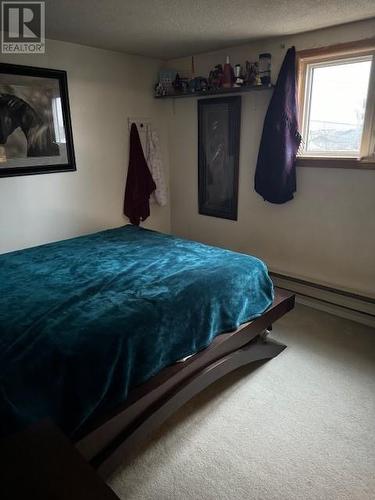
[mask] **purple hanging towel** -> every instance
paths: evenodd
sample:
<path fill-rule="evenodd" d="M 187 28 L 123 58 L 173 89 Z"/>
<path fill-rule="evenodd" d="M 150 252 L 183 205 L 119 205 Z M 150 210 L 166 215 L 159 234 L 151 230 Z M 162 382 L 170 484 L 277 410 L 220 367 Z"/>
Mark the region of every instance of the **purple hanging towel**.
<path fill-rule="evenodd" d="M 281 204 L 293 199 L 293 195 L 296 190 L 296 157 L 301 141 L 301 136 L 298 130 L 297 103 L 296 94 L 296 56 L 295 47 L 290 47 L 287 52 L 280 70 L 276 85 L 265 119 L 255 174 L 255 191 L 267 201 L 274 203 Z"/>
<path fill-rule="evenodd" d="M 139 225 L 140 221 L 144 221 L 150 214 L 149 198 L 151 194 L 157 187 L 154 182 L 145 159 L 141 143 L 136 125 L 133 123 L 131 127 L 130 138 L 129 159 L 129 163 L 126 184 L 124 206 L 124 214 L 129 218 L 131 223 L 135 225 Z"/>

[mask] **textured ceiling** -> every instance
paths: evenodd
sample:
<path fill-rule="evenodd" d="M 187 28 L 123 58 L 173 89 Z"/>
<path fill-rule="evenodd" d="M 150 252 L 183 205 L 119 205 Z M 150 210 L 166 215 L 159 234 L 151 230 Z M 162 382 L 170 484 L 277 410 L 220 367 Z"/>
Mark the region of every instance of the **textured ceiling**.
<path fill-rule="evenodd" d="M 47 0 L 46 5 L 46 34 L 48 38 L 69 41 L 87 45 L 165 59 L 173 58 L 222 48 L 251 41 L 256 39 L 297 33 L 368 18 L 375 16 L 375 0 L 132 0 Z"/>

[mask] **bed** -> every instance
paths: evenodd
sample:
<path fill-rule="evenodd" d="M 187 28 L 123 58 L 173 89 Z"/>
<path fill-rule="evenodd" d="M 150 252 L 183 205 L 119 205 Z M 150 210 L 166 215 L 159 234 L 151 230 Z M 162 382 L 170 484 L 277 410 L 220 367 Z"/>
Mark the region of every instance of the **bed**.
<path fill-rule="evenodd" d="M 81 453 L 105 476 L 110 472 L 134 443 L 142 439 L 188 399 L 221 376 L 243 364 L 277 355 L 285 347 L 265 340 L 263 334 L 267 327 L 293 307 L 294 297 L 274 290 L 264 262 L 253 257 L 129 225 L 90 235 L 10 253 L 0 256 L 0 434 L 7 435 L 45 417 L 51 418 L 76 444 Z"/>

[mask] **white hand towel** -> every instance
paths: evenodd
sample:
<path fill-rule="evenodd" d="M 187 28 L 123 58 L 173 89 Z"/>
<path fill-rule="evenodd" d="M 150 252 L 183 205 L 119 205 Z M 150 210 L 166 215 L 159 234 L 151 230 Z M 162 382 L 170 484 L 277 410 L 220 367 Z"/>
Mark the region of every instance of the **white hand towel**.
<path fill-rule="evenodd" d="M 160 144 L 157 132 L 149 126 L 146 132 L 146 160 L 154 181 L 156 185 L 156 189 L 152 196 L 160 206 L 166 206 L 168 199 L 167 190 L 164 175 L 163 166 L 161 158 Z"/>

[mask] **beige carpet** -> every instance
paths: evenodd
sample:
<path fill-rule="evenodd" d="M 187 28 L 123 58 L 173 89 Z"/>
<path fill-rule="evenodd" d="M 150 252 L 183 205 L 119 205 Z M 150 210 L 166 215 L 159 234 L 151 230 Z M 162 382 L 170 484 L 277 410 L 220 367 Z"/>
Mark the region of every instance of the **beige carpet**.
<path fill-rule="evenodd" d="M 136 451 L 108 482 L 122 499 L 157 500 L 187 499 L 220 500 L 264 499 L 287 500 L 297 499 L 358 500 L 375 499 L 375 330 L 304 306 L 298 307 L 274 326 L 273 336 L 288 345 L 288 349 L 275 359 L 252 368 L 246 366 L 211 386 L 170 418 L 147 445 Z"/>

